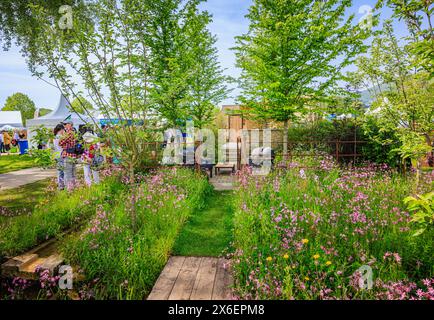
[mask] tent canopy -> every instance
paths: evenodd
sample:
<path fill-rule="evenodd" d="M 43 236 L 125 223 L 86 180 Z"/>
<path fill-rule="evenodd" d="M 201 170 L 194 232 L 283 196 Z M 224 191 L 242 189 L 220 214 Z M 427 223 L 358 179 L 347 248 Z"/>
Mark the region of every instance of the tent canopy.
<path fill-rule="evenodd" d="M 71 117 L 72 120 L 75 126 L 86 123 L 91 122 L 90 118 L 84 115 L 78 114 L 71 112 L 71 107 L 69 103 L 65 97 L 61 95 L 59 103 L 56 109 L 50 113 L 44 116 L 31 120 L 27 120 L 27 127 L 36 127 L 42 125 L 51 127 L 55 126 L 65 120 L 66 118 Z"/>
<path fill-rule="evenodd" d="M 67 99 L 62 95 L 60 99 L 59 103 L 56 109 L 50 113 L 44 116 L 35 119 L 27 120 L 26 124 L 28 128 L 28 138 L 32 147 L 37 146 L 34 140 L 35 132 L 35 128 L 42 126 L 49 128 L 54 128 L 58 124 L 64 121 L 68 116 L 72 120 L 75 127 L 77 127 L 82 124 L 92 123 L 92 119 L 83 115 L 71 112 L 71 107 Z"/>
<path fill-rule="evenodd" d="M 6 126 L 10 126 L 16 128 L 21 128 L 23 127 L 21 113 L 20 111 L 0 111 L 0 128 Z"/>

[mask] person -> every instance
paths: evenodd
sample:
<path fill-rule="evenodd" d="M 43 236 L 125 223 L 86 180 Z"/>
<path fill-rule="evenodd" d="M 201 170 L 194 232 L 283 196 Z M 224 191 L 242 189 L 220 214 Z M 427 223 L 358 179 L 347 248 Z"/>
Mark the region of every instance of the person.
<path fill-rule="evenodd" d="M 91 130 L 89 130 L 85 133 L 84 133 L 82 138 L 85 145 L 84 152 L 82 156 L 84 177 L 87 186 L 91 186 L 92 182 L 98 185 L 100 181 L 98 168 L 102 165 L 103 161 L 103 157 L 100 153 L 100 148 L 97 138 Z M 93 181 L 91 180 L 93 176 Z"/>
<path fill-rule="evenodd" d="M 15 145 L 18 149 L 19 152 L 20 150 L 19 140 L 20 141 L 19 135 L 17 130 L 14 130 L 13 133 L 12 145 L 15 147 Z"/>
<path fill-rule="evenodd" d="M 2 152 L 3 154 L 4 152 L 4 136 L 3 131 L 0 131 L 0 156 Z"/>
<path fill-rule="evenodd" d="M 65 132 L 63 124 L 59 124 L 54 128 L 53 132 L 54 134 L 53 147 L 55 154 L 55 159 L 57 163 L 57 182 L 58 188 L 59 190 L 63 190 L 65 186 L 64 179 L 64 164 L 62 156 L 63 148 L 59 145 L 59 141 Z"/>
<path fill-rule="evenodd" d="M 64 169 L 64 180 L 65 186 L 69 189 L 74 188 L 76 181 L 76 164 L 77 154 L 76 149 L 77 145 L 77 141 L 74 130 L 72 120 L 65 120 L 63 124 L 65 129 L 63 134 L 60 138 L 58 143 L 62 150 L 62 158 Z"/>
<path fill-rule="evenodd" d="M 11 146 L 11 141 L 12 141 L 11 137 L 7 131 L 5 131 L 3 135 L 4 145 L 5 152 L 9 155 L 9 152 L 11 147 L 10 144 Z"/>

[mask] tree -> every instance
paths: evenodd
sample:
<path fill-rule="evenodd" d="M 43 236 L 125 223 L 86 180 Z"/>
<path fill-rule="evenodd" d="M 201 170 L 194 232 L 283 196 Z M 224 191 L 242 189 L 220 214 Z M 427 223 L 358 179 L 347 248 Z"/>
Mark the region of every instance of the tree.
<path fill-rule="evenodd" d="M 50 21 L 56 22 L 60 19 L 59 10 L 63 5 L 68 5 L 73 7 L 74 17 L 81 20 L 89 20 L 91 15 L 88 4 L 97 0 L 16 0 L 12 1 L 0 1 L 0 43 L 2 43 L 4 49 L 9 49 L 14 40 L 18 46 L 22 48 L 24 54 L 37 50 L 38 43 L 35 41 L 41 34 L 38 27 L 39 22 L 30 8 L 33 5 L 41 7 Z"/>
<path fill-rule="evenodd" d="M 189 53 L 192 67 L 191 74 L 191 79 L 189 83 L 190 106 L 188 115 L 192 118 L 196 127 L 201 128 L 212 123 L 216 115 L 216 107 L 222 100 L 226 98 L 229 92 L 225 82 L 231 81 L 231 78 L 223 75 L 223 71 L 218 61 L 218 52 L 215 46 L 216 38 L 205 28 L 211 21 L 211 17 L 205 14 L 198 17 L 195 23 L 191 24 L 189 36 L 191 40 L 189 41 L 190 47 Z"/>
<path fill-rule="evenodd" d="M 73 30 L 61 29 L 43 6 L 29 5 L 33 18 L 38 22 L 34 26 L 34 45 L 26 55 L 28 63 L 33 74 L 40 77 L 47 75 L 64 95 L 74 98 L 82 108 L 85 116 L 93 116 L 83 100 L 79 98 L 84 87 L 92 105 L 108 118 L 116 117 L 120 120 L 118 125 L 106 133 L 109 137 L 112 152 L 127 171 L 131 182 L 134 182 L 135 172 L 149 157 L 149 141 L 157 141 L 158 137 L 150 124 L 154 123 L 156 114 L 165 116 L 168 121 L 173 123 L 181 116 L 188 100 L 188 82 L 191 78 L 187 77 L 192 71 L 190 59 L 182 59 L 184 55 L 189 58 L 188 49 L 188 31 L 189 21 L 195 21 L 196 17 L 202 14 L 197 8 L 200 1 L 186 1 L 164 0 L 147 1 L 135 0 L 102 0 L 89 4 L 86 10 L 91 13 L 91 19 L 74 19 Z M 132 221 L 135 226 L 135 213 L 132 211 Z"/>
<path fill-rule="evenodd" d="M 178 127 L 184 126 L 186 121 L 190 119 L 195 120 L 195 124 L 201 127 L 205 124 L 210 123 L 215 105 L 225 98 L 228 91 L 224 83 L 228 79 L 222 75 L 222 71 L 217 60 L 217 51 L 215 47 L 216 40 L 207 29 L 207 25 L 211 22 L 211 17 L 207 11 L 199 11 L 198 6 L 203 0 L 163 0 L 147 3 L 153 19 L 149 26 L 148 46 L 150 50 L 150 70 L 153 86 L 149 89 L 154 108 L 167 122 L 167 126 Z"/>
<path fill-rule="evenodd" d="M 93 105 L 90 102 L 80 95 L 78 97 L 73 100 L 71 104 L 72 110 L 73 111 L 77 113 L 83 114 L 86 113 L 86 109 L 88 111 L 93 111 L 94 109 Z"/>
<path fill-rule="evenodd" d="M 394 17 L 405 22 L 408 28 L 410 35 L 407 40 L 409 41 L 409 50 L 412 55 L 412 63 L 416 68 L 425 70 L 432 78 L 434 75 L 434 36 L 433 23 L 434 23 L 432 15 L 434 11 L 434 4 L 433 0 L 379 0 L 376 8 L 380 8 L 386 4 L 394 10 Z"/>
<path fill-rule="evenodd" d="M 401 146 L 396 150 L 404 160 L 410 158 L 416 168 L 419 159 L 431 151 L 432 142 L 431 135 L 434 128 L 434 110 L 433 106 L 434 96 L 434 84 L 428 72 L 423 69 L 413 69 L 412 48 L 405 41 L 402 46 L 394 34 L 391 19 L 384 23 L 382 32 L 374 40 L 368 56 L 359 58 L 356 64 L 358 68 L 356 72 L 348 74 L 354 87 L 368 89 L 374 99 L 371 109 L 365 116 L 365 130 L 374 139 L 383 144 L 392 144 L 394 139 L 398 140 Z M 381 130 L 374 132 L 370 132 L 372 122 Z M 389 137 L 384 140 L 384 136 Z"/>
<path fill-rule="evenodd" d="M 363 42 L 370 35 L 370 30 L 353 24 L 354 15 L 344 20 L 345 10 L 351 6 L 351 1 L 332 0 L 328 1 L 290 0 L 273 1 L 267 0 L 255 0 L 247 16 L 250 20 L 249 32 L 237 38 L 236 56 L 238 66 L 242 69 L 241 82 L 243 93 L 240 99 L 250 117 L 283 122 L 285 127 L 284 142 L 284 153 L 287 154 L 287 134 L 289 122 L 298 112 L 303 113 L 305 104 L 324 100 L 329 95 L 336 95 L 339 90 L 336 83 L 343 78 L 341 71 L 352 63 L 357 55 L 365 51 L 366 47 Z"/>
<path fill-rule="evenodd" d="M 46 115 L 52 112 L 53 111 L 52 109 L 44 108 L 39 108 L 39 117 L 45 116 Z"/>
<path fill-rule="evenodd" d="M 22 118 L 24 126 L 27 119 L 33 119 L 36 108 L 35 109 L 35 104 L 26 94 L 20 93 L 15 93 L 7 98 L 4 107 L 1 109 L 4 111 L 20 111 Z"/>

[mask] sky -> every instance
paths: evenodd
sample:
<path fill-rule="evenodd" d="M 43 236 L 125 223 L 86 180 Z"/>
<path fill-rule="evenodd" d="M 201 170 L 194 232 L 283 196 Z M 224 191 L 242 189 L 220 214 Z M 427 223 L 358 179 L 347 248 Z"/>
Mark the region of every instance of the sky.
<path fill-rule="evenodd" d="M 219 60 L 227 75 L 237 77 L 240 72 L 235 66 L 235 54 L 229 49 L 235 45 L 235 36 L 243 34 L 247 32 L 249 23 L 245 16 L 253 0 L 209 0 L 200 7 L 213 15 L 213 21 L 209 28 L 211 32 L 217 36 L 218 40 L 216 45 L 219 52 Z M 35 103 L 38 108 L 45 108 L 54 109 L 58 102 L 60 94 L 57 89 L 36 78 L 32 77 L 27 68 L 25 61 L 17 47 L 13 47 L 8 51 L 0 51 L 0 109 L 4 105 L 6 98 L 16 92 L 21 92 L 27 94 Z M 362 19 L 364 13 L 358 10 L 364 6 L 374 7 L 377 0 L 355 0 L 352 7 L 348 12 L 356 14 L 356 20 Z M 234 90 L 229 98 L 221 103 L 222 105 L 229 104 L 234 104 L 239 90 Z M 390 16 L 390 10 L 386 9 L 382 17 L 386 17 Z M 398 32 L 405 27 L 401 24 L 397 24 L 396 28 Z"/>

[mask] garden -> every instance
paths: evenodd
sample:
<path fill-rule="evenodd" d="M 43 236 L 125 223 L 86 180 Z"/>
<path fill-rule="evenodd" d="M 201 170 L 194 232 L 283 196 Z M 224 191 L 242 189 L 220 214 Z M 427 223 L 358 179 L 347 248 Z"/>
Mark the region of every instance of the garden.
<path fill-rule="evenodd" d="M 30 148 L 25 156 L 0 154 L 0 300 L 182 300 L 323 300 L 434 300 L 434 106 L 432 1 L 376 1 L 365 16 L 357 21 L 358 6 L 351 1 L 250 0 L 240 24 L 245 24 L 245 33 L 232 36 L 230 73 L 221 64 L 221 43 L 215 35 L 211 1 L 189 0 L 140 0 L 98 1 L 81 0 L 59 8 L 57 2 L 32 1 L 16 6 L 0 3 L 0 41 L 5 49 L 18 47 L 31 75 L 58 90 L 66 115 L 38 119 L 34 102 L 20 96 L 20 106 L 13 105 L 18 98 L 8 100 L 7 109 L 19 108 L 29 125 L 34 121 L 47 124 L 28 128 Z M 6 182 L 17 181 L 28 171 L 50 174 L 9 189 Z M 229 6 L 215 12 L 230 10 Z"/>

